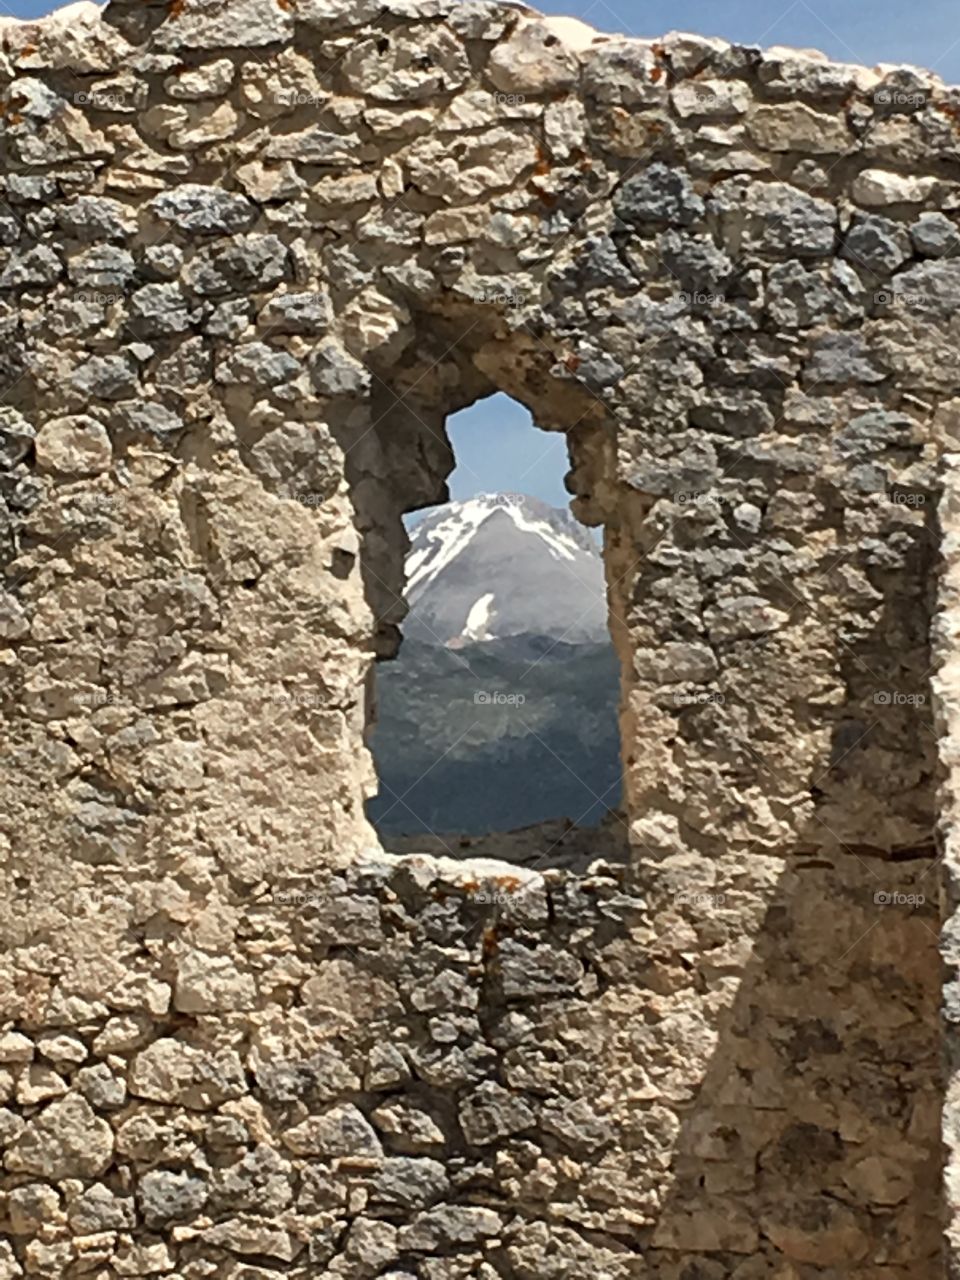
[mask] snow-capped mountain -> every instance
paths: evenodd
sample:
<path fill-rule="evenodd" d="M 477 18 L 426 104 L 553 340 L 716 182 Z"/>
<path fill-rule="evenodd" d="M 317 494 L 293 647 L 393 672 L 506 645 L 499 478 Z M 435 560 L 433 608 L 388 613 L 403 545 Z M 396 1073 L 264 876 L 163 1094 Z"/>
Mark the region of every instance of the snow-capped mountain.
<path fill-rule="evenodd" d="M 519 635 L 544 635 L 573 644 L 603 641 L 607 636 L 603 561 L 593 537 L 567 511 L 551 507 L 532 497 L 516 494 L 487 494 L 438 508 L 420 521 L 411 532 L 411 545 L 407 561 L 407 599 L 412 609 L 403 629 L 406 635 L 421 641 L 453 647 Z"/>

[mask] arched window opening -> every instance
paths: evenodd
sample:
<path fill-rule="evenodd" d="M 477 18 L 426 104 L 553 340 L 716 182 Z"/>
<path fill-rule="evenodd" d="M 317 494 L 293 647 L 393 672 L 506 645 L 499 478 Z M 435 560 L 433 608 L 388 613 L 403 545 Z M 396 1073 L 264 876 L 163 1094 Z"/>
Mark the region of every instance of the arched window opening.
<path fill-rule="evenodd" d="M 449 481 L 450 501 L 407 517 L 406 598 L 409 608 L 398 658 L 378 665 L 375 726 L 370 739 L 380 779 L 380 794 L 370 803 L 369 816 L 387 847 L 476 854 L 478 837 L 524 829 L 517 842 L 523 859 L 553 866 L 574 847 L 595 856 L 619 856 L 626 834 L 619 814 L 621 771 L 618 723 L 619 665 L 608 631 L 603 555 L 598 531 L 583 527 L 570 513 L 564 479 L 568 461 L 564 434 L 534 430 L 528 410 L 498 393 L 450 417 L 446 426 L 458 463 Z M 497 857 L 510 851 L 497 834 Z"/>

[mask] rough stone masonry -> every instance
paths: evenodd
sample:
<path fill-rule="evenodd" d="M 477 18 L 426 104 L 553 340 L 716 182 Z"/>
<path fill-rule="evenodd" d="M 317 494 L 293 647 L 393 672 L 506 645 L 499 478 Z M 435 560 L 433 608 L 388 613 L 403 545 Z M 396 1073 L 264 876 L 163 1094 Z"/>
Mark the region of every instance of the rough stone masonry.
<path fill-rule="evenodd" d="M 913 67 L 866 68 L 680 34 L 627 40 L 488 0 L 111 0 L 32 23 L 0 22 L 0 549 L 0 939 L 0 1276 L 366 1280 L 930 1280 L 960 1276 L 958 811 L 960 754 L 960 91 Z M 604 531 L 612 632 L 620 655 L 628 867 L 523 871 L 502 863 L 384 855 L 363 815 L 375 782 L 364 742 L 374 660 L 396 653 L 404 617 L 402 513 L 442 499 L 452 463 L 445 416 L 500 389 L 569 441 L 575 514 Z"/>

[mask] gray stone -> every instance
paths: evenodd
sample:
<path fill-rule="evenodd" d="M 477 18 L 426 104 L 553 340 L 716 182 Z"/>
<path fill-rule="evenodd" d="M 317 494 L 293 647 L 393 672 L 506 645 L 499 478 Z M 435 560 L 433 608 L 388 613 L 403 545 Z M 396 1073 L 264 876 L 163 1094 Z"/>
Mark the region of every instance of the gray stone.
<path fill-rule="evenodd" d="M 435 1159 L 394 1156 L 386 1158 L 372 1180 L 370 1189 L 372 1200 L 389 1209 L 400 1209 L 404 1211 L 423 1209 L 443 1198 L 449 1190 L 449 1181 L 444 1165 Z"/>
<path fill-rule="evenodd" d="M 508 937 L 501 942 L 499 952 L 502 986 L 506 999 L 537 998 L 574 989 L 584 975 L 577 957 L 550 945 L 529 946 Z"/>
<path fill-rule="evenodd" d="M 155 197 L 148 205 L 154 216 L 173 230 L 190 235 L 232 235 L 248 231 L 258 216 L 257 207 L 244 196 L 216 187 L 185 183 Z"/>
<path fill-rule="evenodd" d="M 313 126 L 301 132 L 275 135 L 263 152 L 267 160 L 290 160 L 305 164 L 339 168 L 353 168 L 361 143 L 358 135 L 333 133 L 319 126 Z"/>
<path fill-rule="evenodd" d="M 27 456 L 32 448 L 36 433 L 32 425 L 13 407 L 6 405 L 0 405 L 0 469 L 9 469 L 15 466 Z"/>
<path fill-rule="evenodd" d="M 536 1122 L 535 1113 L 522 1099 L 494 1082 L 485 1082 L 462 1102 L 459 1111 L 460 1124 L 467 1142 L 476 1145 L 486 1145 L 520 1132 L 533 1128 Z"/>
<path fill-rule="evenodd" d="M 922 215 L 910 228 L 910 235 L 916 252 L 927 257 L 938 258 L 960 256 L 960 232 L 954 222 L 940 212 L 929 212 Z"/>
<path fill-rule="evenodd" d="M 57 254 L 45 245 L 38 245 L 32 249 L 13 254 L 0 274 L 0 289 L 22 289 L 34 286 L 54 285 L 63 273 L 63 264 Z"/>
<path fill-rule="evenodd" d="M 738 177 L 717 184 L 709 198 L 708 207 L 722 216 L 725 224 L 729 219 L 736 239 L 741 239 L 745 217 L 746 242 L 749 247 L 774 254 L 800 258 L 833 256 L 837 235 L 837 211 L 832 202 L 807 195 L 782 182 L 752 182 Z"/>
<path fill-rule="evenodd" d="M 841 252 L 844 258 L 877 274 L 890 274 L 911 257 L 911 247 L 910 238 L 902 225 L 876 215 L 861 215 L 855 221 L 845 237 Z"/>
<path fill-rule="evenodd" d="M 245 1152 L 237 1163 L 215 1171 L 211 1180 L 210 1191 L 211 1211 L 216 1214 L 246 1211 L 276 1216 L 289 1206 L 293 1196 L 294 1173 L 292 1165 L 273 1148 L 261 1142 L 250 1151 Z M 244 1140 L 241 1132 L 239 1141 Z"/>
<path fill-rule="evenodd" d="M 182 249 L 178 246 L 170 243 L 164 243 L 148 246 L 143 252 L 143 268 L 144 274 L 151 275 L 163 280 L 171 280 L 178 276 L 183 265 L 184 258 Z"/>
<path fill-rule="evenodd" d="M 6 195 L 11 204 L 19 204 L 35 202 L 47 203 L 56 198 L 58 191 L 55 179 L 48 174 L 25 174 L 9 173 L 5 179 Z"/>
<path fill-rule="evenodd" d="M 812 387 L 820 384 L 833 385 L 851 385 L 880 383 L 887 376 L 878 366 L 862 334 L 844 332 L 825 335 L 813 344 L 810 360 L 805 370 L 804 379 L 805 385 Z"/>
<path fill-rule="evenodd" d="M 120 355 L 93 356 L 73 371 L 69 382 L 79 394 L 106 401 L 119 400 L 133 396 L 138 390 L 137 370 L 127 357 Z"/>
<path fill-rule="evenodd" d="M 108 245 L 93 247 L 71 258 L 68 263 L 68 275 L 76 284 L 92 288 L 123 289 L 135 275 L 136 265 L 133 256 L 128 250 Z"/>
<path fill-rule="evenodd" d="M 332 337 L 320 342 L 310 360 L 310 373 L 314 388 L 323 395 L 334 396 L 358 396 L 364 394 L 369 388 L 371 381 L 370 375 L 363 365 L 352 356 Z"/>
<path fill-rule="evenodd" d="M 106 1063 L 83 1068 L 76 1074 L 76 1084 L 93 1107 L 99 1111 L 117 1109 L 123 1106 L 127 1099 L 127 1086 L 122 1076 L 114 1073 Z"/>
<path fill-rule="evenodd" d="M 400 1237 L 402 1249 L 417 1253 L 429 1253 L 481 1242 L 485 1239 L 499 1234 L 503 1226 L 501 1217 L 491 1209 L 466 1205 L 438 1205 L 417 1215 L 411 1224 L 401 1229 Z"/>
<path fill-rule="evenodd" d="M 70 1205 L 68 1212 L 68 1220 L 72 1231 L 79 1235 L 89 1235 L 109 1231 L 131 1230 L 136 1224 L 136 1214 L 134 1200 L 130 1197 L 118 1196 L 102 1183 L 95 1183 L 83 1191 Z"/>
<path fill-rule="evenodd" d="M 207 1187 L 203 1180 L 184 1171 L 155 1170 L 142 1175 L 137 1190 L 137 1198 L 147 1226 L 156 1228 L 178 1221 L 188 1221 L 199 1214 L 207 1200 Z"/>
<path fill-rule="evenodd" d="M 817 267 L 809 267 L 801 261 L 792 260 L 772 267 L 769 275 L 767 299 L 768 310 L 775 322 L 785 328 L 806 328 L 831 322 L 845 323 L 863 314 L 863 307 L 858 298 L 862 291 L 859 279 L 850 267 L 841 263 L 833 263 L 826 273 Z"/>
<path fill-rule="evenodd" d="M 687 226 L 704 215 L 704 202 L 695 192 L 691 179 L 683 170 L 671 168 L 660 162 L 655 162 L 638 175 L 628 178 L 615 193 L 613 199 L 614 212 L 621 221 L 632 226 L 664 222 L 679 226 Z"/>
<path fill-rule="evenodd" d="M 250 326 L 252 315 L 252 304 L 248 299 L 240 298 L 226 301 L 219 304 L 214 308 L 204 326 L 204 331 L 212 337 L 224 338 L 235 340 L 242 336 Z"/>
<path fill-rule="evenodd" d="M 300 362 L 286 352 L 259 342 L 251 342 L 240 345 L 217 365 L 215 377 L 217 382 L 225 384 L 243 384 L 262 387 L 277 386 L 296 378 L 303 370 Z"/>
<path fill-rule="evenodd" d="M 775 422 L 775 414 L 769 398 L 761 392 L 746 388 L 718 390 L 708 397 L 704 403 L 694 406 L 690 411 L 690 423 L 695 426 L 741 438 L 759 435 L 771 429 Z"/>
<path fill-rule="evenodd" d="M 910 449 L 919 443 L 919 424 L 907 415 L 882 409 L 874 409 L 853 418 L 838 432 L 834 444 L 835 452 L 845 459 L 865 460 L 888 451 Z"/>
<path fill-rule="evenodd" d="M 378 1165 L 382 1159 L 382 1149 L 378 1138 L 363 1114 L 351 1103 L 332 1107 L 320 1114 L 311 1116 L 299 1124 L 282 1132 L 282 1143 L 296 1156 L 319 1156 L 329 1159 L 339 1159 L 347 1163 L 373 1164 Z"/>
<path fill-rule="evenodd" d="M 333 310 L 329 295 L 324 292 L 302 292 L 277 295 L 266 302 L 259 315 L 260 325 L 280 333 L 295 334 L 318 334 L 329 328 L 333 320 Z"/>
<path fill-rule="evenodd" d="M 664 264 L 678 281 L 678 286 L 687 291 L 703 291 L 714 294 L 722 294 L 728 279 L 734 271 L 734 265 L 728 255 L 718 248 L 710 237 L 696 237 L 689 234 L 670 230 L 660 238 L 660 256 Z"/>
<path fill-rule="evenodd" d="M 67 235 L 85 242 L 92 242 L 116 240 L 122 241 L 136 229 L 136 223 L 127 207 L 117 200 L 103 197 L 80 196 L 71 204 L 57 208 L 55 212 L 58 224 Z"/>
<path fill-rule="evenodd" d="M 251 234 L 238 236 L 231 243 L 202 248 L 185 269 L 185 278 L 190 287 L 199 294 L 207 296 L 260 292 L 280 282 L 288 272 L 287 248 L 277 236 Z"/>
<path fill-rule="evenodd" d="M 148 284 L 137 291 L 130 297 L 130 323 L 132 331 L 144 337 L 155 337 L 168 336 L 184 332 L 198 320 L 199 312 L 190 309 L 189 304 L 179 285 L 172 283 Z"/>
<path fill-rule="evenodd" d="M 130 430 L 148 433 L 162 439 L 176 434 L 186 429 L 183 419 L 163 404 L 153 400 L 122 407 L 118 412 L 120 419 Z"/>
<path fill-rule="evenodd" d="M 960 260 L 946 259 L 926 261 L 901 272 L 889 283 L 885 296 L 891 299 L 896 305 L 906 307 L 908 311 L 946 319 L 955 315 L 960 305 Z"/>

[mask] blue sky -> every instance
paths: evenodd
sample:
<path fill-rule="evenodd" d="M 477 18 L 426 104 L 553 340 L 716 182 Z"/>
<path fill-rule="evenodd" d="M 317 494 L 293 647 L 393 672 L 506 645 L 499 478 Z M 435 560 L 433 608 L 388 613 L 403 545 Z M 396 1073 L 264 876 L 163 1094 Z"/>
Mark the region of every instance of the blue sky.
<path fill-rule="evenodd" d="M 538 0 L 546 12 L 578 17 L 600 30 L 650 37 L 678 29 L 763 45 L 782 44 L 820 49 L 832 58 L 863 63 L 908 62 L 933 69 L 948 82 L 960 84 L 960 10 L 954 0 L 844 0 L 638 0 Z M 450 482 L 453 498 L 462 499 L 480 491 L 520 490 L 560 505 L 568 501 L 561 481 L 567 466 L 562 437 L 533 429 L 528 412 L 503 396 L 495 396 L 451 419 L 449 424 L 459 465 Z M 0 0 L 0 13 L 25 18 L 41 16 L 60 6 L 45 0 Z"/>

